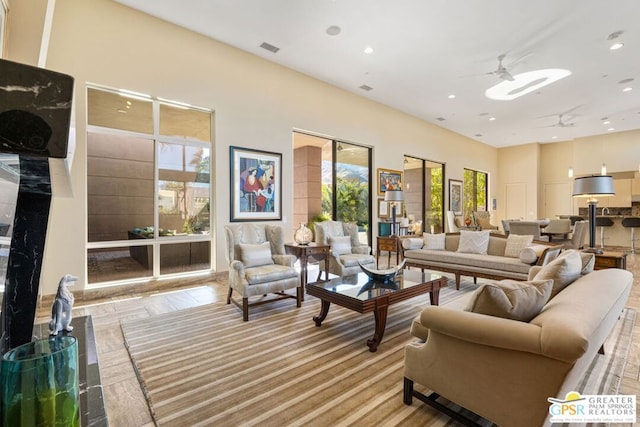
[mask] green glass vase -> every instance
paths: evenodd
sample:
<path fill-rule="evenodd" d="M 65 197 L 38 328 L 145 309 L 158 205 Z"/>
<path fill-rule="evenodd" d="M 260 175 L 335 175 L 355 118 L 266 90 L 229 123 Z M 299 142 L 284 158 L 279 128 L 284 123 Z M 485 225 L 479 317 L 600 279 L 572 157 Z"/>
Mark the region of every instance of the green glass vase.
<path fill-rule="evenodd" d="M 78 364 L 78 348 L 76 338 L 72 336 L 58 336 L 31 342 L 12 349 L 3 355 L 0 368 L 1 402 L 2 411 L 1 416 L 3 426 L 80 426 Z"/>

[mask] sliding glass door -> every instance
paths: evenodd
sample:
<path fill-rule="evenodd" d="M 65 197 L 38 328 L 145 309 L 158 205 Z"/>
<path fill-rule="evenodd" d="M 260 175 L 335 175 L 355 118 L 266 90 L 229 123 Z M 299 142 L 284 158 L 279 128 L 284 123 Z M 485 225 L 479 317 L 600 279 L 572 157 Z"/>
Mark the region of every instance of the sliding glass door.
<path fill-rule="evenodd" d="M 360 241 L 365 244 L 369 244 L 371 235 L 371 206 L 371 148 L 343 142 L 333 141 L 334 152 L 333 173 L 333 218 L 338 221 L 355 222 L 359 229 Z"/>
<path fill-rule="evenodd" d="M 443 200 L 444 196 L 444 164 L 406 155 L 404 161 L 404 186 L 405 210 L 410 223 L 410 231 L 418 234 L 423 231 L 431 234 L 444 232 L 443 220 L 444 210 Z"/>

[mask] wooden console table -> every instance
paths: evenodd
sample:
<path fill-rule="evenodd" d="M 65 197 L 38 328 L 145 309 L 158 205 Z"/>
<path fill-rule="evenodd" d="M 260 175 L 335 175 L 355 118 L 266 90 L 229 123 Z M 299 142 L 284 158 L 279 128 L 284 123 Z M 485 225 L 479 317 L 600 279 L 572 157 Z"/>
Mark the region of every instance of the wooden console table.
<path fill-rule="evenodd" d="M 615 268 L 626 269 L 626 261 L 627 253 L 623 252 L 605 251 L 601 254 L 595 254 L 595 261 L 594 270 L 597 270 L 609 268 Z"/>
<path fill-rule="evenodd" d="M 396 266 L 400 261 L 400 255 L 401 251 L 399 246 L 400 244 L 400 239 L 396 236 L 393 235 L 389 236 L 378 236 L 377 240 L 376 263 L 379 269 L 379 258 L 381 251 L 388 251 L 388 266 L 390 266 L 391 255 L 392 251 L 396 253 Z"/>

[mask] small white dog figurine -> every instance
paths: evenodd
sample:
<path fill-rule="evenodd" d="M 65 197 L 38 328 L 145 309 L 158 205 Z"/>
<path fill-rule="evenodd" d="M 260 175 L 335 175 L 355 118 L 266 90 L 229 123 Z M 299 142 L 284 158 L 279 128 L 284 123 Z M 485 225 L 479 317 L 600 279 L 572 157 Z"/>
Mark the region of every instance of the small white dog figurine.
<path fill-rule="evenodd" d="M 73 331 L 73 327 L 70 325 L 72 317 L 72 311 L 74 300 L 73 294 L 67 289 L 67 286 L 71 286 L 78 278 L 69 274 L 64 275 L 59 282 L 58 288 L 52 307 L 52 317 L 49 323 L 49 327 L 50 335 L 54 336 L 63 330 L 69 332 Z"/>

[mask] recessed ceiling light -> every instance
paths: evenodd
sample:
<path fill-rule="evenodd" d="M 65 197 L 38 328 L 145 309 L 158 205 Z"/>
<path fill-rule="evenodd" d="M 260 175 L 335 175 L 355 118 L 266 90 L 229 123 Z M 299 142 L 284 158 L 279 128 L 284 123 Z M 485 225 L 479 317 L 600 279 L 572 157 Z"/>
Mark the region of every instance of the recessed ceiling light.
<path fill-rule="evenodd" d="M 495 117 L 491 117 L 490 116 L 489 121 L 494 121 L 497 119 Z"/>
<path fill-rule="evenodd" d="M 629 92 L 633 90 L 633 88 L 631 87 L 625 87 L 623 90 L 623 92 Z"/>
<path fill-rule="evenodd" d="M 634 81 L 634 78 L 626 78 L 624 79 L 619 81 L 618 84 L 626 84 L 631 82 Z"/>
<path fill-rule="evenodd" d="M 554 136 L 551 137 L 551 139 L 557 139 L 558 137 L 554 135 Z"/>
<path fill-rule="evenodd" d="M 617 50 L 623 47 L 624 45 L 623 43 L 617 42 L 618 43 L 614 43 L 608 48 L 611 50 Z"/>
<path fill-rule="evenodd" d="M 452 99 L 456 98 L 456 95 L 455 94 L 452 94 L 448 95 L 449 100 L 450 99 Z"/>
<path fill-rule="evenodd" d="M 613 131 L 616 129 L 612 127 L 611 127 L 606 130 L 608 131 Z"/>
<path fill-rule="evenodd" d="M 374 52 L 372 51 L 374 51 L 372 47 L 368 46 L 364 49 L 364 53 L 366 54 L 370 54 Z"/>
<path fill-rule="evenodd" d="M 475 134 L 476 137 L 482 137 L 483 135 L 479 133 Z"/>
<path fill-rule="evenodd" d="M 341 32 L 341 28 L 340 27 L 336 25 L 331 25 L 333 26 L 329 26 L 326 30 L 326 33 L 331 36 L 335 36 L 339 34 Z"/>
<path fill-rule="evenodd" d="M 518 74 L 513 76 L 514 81 L 503 81 L 485 91 L 485 94 L 488 98 L 496 100 L 512 100 L 524 95 L 530 93 L 570 75 L 571 71 L 564 69 L 542 69 Z"/>
<path fill-rule="evenodd" d="M 602 123 L 603 125 L 607 125 L 611 123 L 609 120 L 607 120 Z"/>

